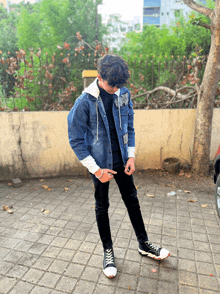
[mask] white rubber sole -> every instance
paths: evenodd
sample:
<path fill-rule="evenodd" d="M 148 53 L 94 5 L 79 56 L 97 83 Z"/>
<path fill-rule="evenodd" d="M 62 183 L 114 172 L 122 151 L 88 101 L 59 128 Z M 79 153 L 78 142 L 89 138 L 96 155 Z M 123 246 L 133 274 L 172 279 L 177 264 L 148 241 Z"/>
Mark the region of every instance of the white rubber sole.
<path fill-rule="evenodd" d="M 169 257 L 170 255 L 169 251 L 168 254 L 165 256 L 164 257 L 156 256 L 150 253 L 144 251 L 139 248 L 138 249 L 139 253 L 143 256 L 146 256 L 152 258 L 156 260 L 163 260 Z"/>

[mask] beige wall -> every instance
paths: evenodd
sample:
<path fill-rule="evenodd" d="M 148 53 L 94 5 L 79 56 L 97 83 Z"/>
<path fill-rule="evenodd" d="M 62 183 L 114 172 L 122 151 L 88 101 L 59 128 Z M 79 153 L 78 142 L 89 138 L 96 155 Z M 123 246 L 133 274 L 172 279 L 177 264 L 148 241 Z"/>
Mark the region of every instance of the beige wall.
<path fill-rule="evenodd" d="M 16 177 L 24 178 L 45 177 L 61 175 L 70 175 L 85 174 L 85 169 L 78 161 L 68 142 L 67 125 L 67 118 L 68 112 L 17 112 L 7 113 L 1 112 L 0 115 L 0 180 L 6 180 Z M 163 160 L 168 157 L 173 156 L 180 158 L 183 162 L 186 160 L 190 162 L 193 142 L 194 132 L 195 110 L 189 109 L 182 109 L 170 110 L 135 110 L 135 120 L 134 120 L 136 135 L 136 169 L 160 168 Z M 212 160 L 220 142 L 220 109 L 214 109 L 211 151 L 211 158 Z"/>

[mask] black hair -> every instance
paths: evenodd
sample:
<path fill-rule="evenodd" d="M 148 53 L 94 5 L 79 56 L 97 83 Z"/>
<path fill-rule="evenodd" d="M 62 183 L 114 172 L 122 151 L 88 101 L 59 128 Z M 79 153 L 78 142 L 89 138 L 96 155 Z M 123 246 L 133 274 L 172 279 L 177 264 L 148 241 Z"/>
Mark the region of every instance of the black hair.
<path fill-rule="evenodd" d="M 106 54 L 98 60 L 97 66 L 98 72 L 102 79 L 106 81 L 107 81 L 109 86 L 114 87 L 120 88 L 124 86 L 129 78 L 130 75 L 127 63 L 123 58 L 115 54 Z"/>

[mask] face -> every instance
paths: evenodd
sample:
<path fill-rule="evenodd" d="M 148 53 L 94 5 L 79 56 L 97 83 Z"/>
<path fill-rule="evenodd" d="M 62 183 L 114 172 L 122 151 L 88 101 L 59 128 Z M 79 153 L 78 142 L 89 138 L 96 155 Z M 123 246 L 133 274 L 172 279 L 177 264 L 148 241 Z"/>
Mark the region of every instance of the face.
<path fill-rule="evenodd" d="M 118 88 L 116 87 L 109 86 L 107 81 L 103 80 L 99 74 L 98 76 L 99 82 L 98 82 L 100 87 L 106 91 L 107 93 L 112 94 L 113 94 L 118 91 Z"/>

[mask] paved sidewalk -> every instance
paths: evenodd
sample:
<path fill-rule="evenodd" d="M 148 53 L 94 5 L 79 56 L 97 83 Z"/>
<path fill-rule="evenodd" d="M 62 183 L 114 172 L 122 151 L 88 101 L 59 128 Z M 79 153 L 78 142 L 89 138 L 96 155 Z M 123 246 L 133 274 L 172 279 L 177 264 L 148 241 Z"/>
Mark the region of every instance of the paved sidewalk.
<path fill-rule="evenodd" d="M 96 225 L 95 216 L 92 180 L 81 177 L 75 178 L 71 181 L 67 178 L 46 179 L 41 182 L 37 180 L 24 181 L 24 185 L 19 188 L 14 188 L 6 183 L 0 183 L 0 293 L 9 294 L 50 294 L 78 293 L 123 294 L 131 293 L 172 294 L 209 294 L 220 293 L 220 234 L 219 221 L 215 210 L 214 195 L 192 193 L 188 194 L 175 188 L 170 188 L 148 183 L 146 179 L 135 177 L 135 183 L 138 188 L 138 193 L 144 221 L 151 241 L 170 250 L 171 256 L 166 260 L 159 262 L 140 256 L 137 250 L 137 241 L 116 184 L 112 181 L 110 187 L 110 206 L 109 213 L 118 273 L 116 278 L 111 280 L 107 279 L 102 272 L 102 256 L 103 252 Z M 13 206 L 13 215 L 1 209 L 4 205 Z M 175 196 L 166 196 L 170 189 L 176 192 Z M 50 211 L 46 214 L 40 211 L 43 208 Z M 52 190 L 48 191 L 41 186 L 46 185 Z M 197 200 L 196 202 L 187 202 L 188 199 Z M 207 203 L 208 207 L 200 207 Z M 156 268 L 156 272 L 151 271 Z"/>

